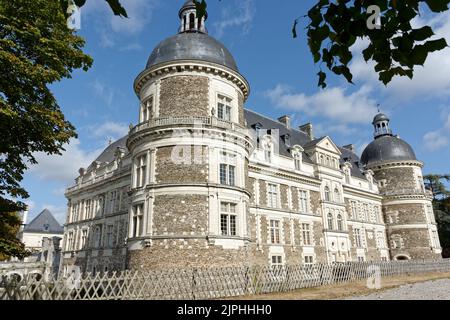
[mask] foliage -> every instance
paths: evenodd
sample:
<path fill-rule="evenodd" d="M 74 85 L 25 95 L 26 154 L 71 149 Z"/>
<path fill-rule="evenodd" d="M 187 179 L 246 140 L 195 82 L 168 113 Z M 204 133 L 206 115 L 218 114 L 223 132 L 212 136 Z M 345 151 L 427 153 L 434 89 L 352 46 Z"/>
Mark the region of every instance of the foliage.
<path fill-rule="evenodd" d="M 125 8 L 121 5 L 119 0 L 105 0 L 108 4 L 112 10 L 114 14 L 115 15 L 123 17 L 128 17 Z M 70 3 L 75 3 L 78 7 L 82 7 L 86 4 L 86 0 L 60 0 L 60 3 L 64 13 L 67 13 L 67 10 Z"/>
<path fill-rule="evenodd" d="M 0 146 L 0 213 L 15 211 L 25 208 L 23 203 L 9 200 L 11 198 L 27 198 L 29 194 L 19 185 L 28 164 L 36 164 L 34 152 L 44 152 L 48 154 L 59 154 L 63 149 L 63 145 L 76 135 L 74 128 L 65 118 L 48 85 L 66 78 L 70 78 L 73 70 L 81 68 L 86 71 L 92 65 L 92 59 L 83 52 L 84 40 L 67 27 L 66 18 L 57 2 L 42 0 L 0 0 L 0 63 L 2 70 L 0 81 L 0 135 L 2 139 Z"/>
<path fill-rule="evenodd" d="M 442 248 L 450 248 L 450 190 L 447 189 L 444 183 L 444 181 L 450 182 L 450 174 L 430 174 L 425 176 L 424 177 L 425 185 L 432 190 L 434 199 L 433 204 L 434 209 L 435 219 L 438 225 L 438 231 L 441 244 Z"/>
<path fill-rule="evenodd" d="M 16 237 L 17 234 L 21 225 L 21 219 L 19 215 L 15 212 L 8 213 L 3 213 L 0 222 L 0 261 L 5 260 L 11 257 L 16 257 L 22 259 L 30 254 L 30 252 L 26 250 L 24 246 Z"/>

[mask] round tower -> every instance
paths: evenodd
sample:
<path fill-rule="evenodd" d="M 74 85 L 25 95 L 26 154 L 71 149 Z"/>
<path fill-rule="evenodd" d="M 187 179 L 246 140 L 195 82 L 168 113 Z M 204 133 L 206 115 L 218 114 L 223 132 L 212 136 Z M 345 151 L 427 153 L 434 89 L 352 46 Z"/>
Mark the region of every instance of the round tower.
<path fill-rule="evenodd" d="M 367 170 L 372 170 L 375 178 L 379 185 L 379 190 L 383 197 L 383 211 L 386 225 L 391 257 L 394 260 L 421 259 L 435 259 L 441 257 L 441 250 L 432 205 L 432 193 L 425 189 L 422 171 L 423 163 L 418 161 L 414 152 L 410 145 L 398 137 L 393 135 L 390 126 L 390 119 L 383 113 L 376 115 L 372 123 L 375 130 L 374 141 L 367 146 L 361 155 L 361 161 Z"/>
<path fill-rule="evenodd" d="M 240 74 L 233 56 L 221 43 L 208 35 L 205 23 L 208 15 L 198 20 L 193 1 L 187 1 L 179 11 L 180 25 L 178 34 L 163 41 L 153 50 L 145 69 L 135 80 L 134 89 L 140 100 L 139 124 L 130 130 L 127 144 L 133 158 L 130 214 L 128 244 L 128 269 L 157 268 L 243 265 L 248 260 L 248 212 L 249 194 L 246 188 L 246 181 L 251 140 L 245 127 L 243 106 L 249 94 L 249 85 L 244 77 Z"/>

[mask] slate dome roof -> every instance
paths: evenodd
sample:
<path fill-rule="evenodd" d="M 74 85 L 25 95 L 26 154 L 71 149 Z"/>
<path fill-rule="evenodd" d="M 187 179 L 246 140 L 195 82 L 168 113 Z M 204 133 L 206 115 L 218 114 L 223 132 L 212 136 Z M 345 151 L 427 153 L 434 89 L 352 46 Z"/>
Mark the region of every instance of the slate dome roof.
<path fill-rule="evenodd" d="M 380 162 L 398 161 L 413 160 L 417 160 L 415 153 L 411 146 L 406 142 L 401 139 L 391 135 L 385 135 L 377 138 L 368 145 L 363 152 L 361 158 L 361 163 L 366 166 Z"/>
<path fill-rule="evenodd" d="M 217 40 L 205 33 L 195 32 L 184 32 L 168 38 L 157 45 L 149 57 L 146 68 L 148 69 L 159 64 L 179 60 L 196 60 L 209 62 L 224 66 L 238 72 L 238 68 L 234 58 L 227 48 Z"/>

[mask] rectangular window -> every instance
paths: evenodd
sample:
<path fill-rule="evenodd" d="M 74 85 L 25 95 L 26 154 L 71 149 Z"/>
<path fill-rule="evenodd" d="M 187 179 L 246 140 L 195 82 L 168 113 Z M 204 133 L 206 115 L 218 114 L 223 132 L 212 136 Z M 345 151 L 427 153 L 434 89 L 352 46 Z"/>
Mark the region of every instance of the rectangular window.
<path fill-rule="evenodd" d="M 109 248 L 113 247 L 113 225 L 108 225 L 107 227 L 107 231 L 106 235 L 107 239 L 106 238 L 107 245 Z"/>
<path fill-rule="evenodd" d="M 427 205 L 427 215 L 428 215 L 431 222 L 432 223 L 436 223 L 434 214 L 433 209 L 431 205 Z"/>
<path fill-rule="evenodd" d="M 364 221 L 368 221 L 369 217 L 369 208 L 368 204 L 363 204 L 363 215 L 362 220 Z"/>
<path fill-rule="evenodd" d="M 312 265 L 314 263 L 313 260 L 313 256 L 306 256 L 305 255 L 304 260 L 305 265 Z"/>
<path fill-rule="evenodd" d="M 271 266 L 274 267 L 282 267 L 283 265 L 283 261 L 282 256 L 277 255 L 273 255 L 271 258 Z"/>
<path fill-rule="evenodd" d="M 222 120 L 229 121 L 231 121 L 231 112 L 232 108 L 231 105 L 232 101 L 230 98 L 220 95 L 218 95 L 218 118 Z"/>
<path fill-rule="evenodd" d="M 86 200 L 86 210 L 85 219 L 91 219 L 92 217 L 92 201 L 93 200 L 90 199 Z"/>
<path fill-rule="evenodd" d="M 302 226 L 302 235 L 303 245 L 312 245 L 311 236 L 311 225 L 307 223 L 303 223 Z"/>
<path fill-rule="evenodd" d="M 307 191 L 301 190 L 299 190 L 299 211 L 302 213 L 307 213 L 308 211 L 308 195 Z"/>
<path fill-rule="evenodd" d="M 139 157 L 136 160 L 136 165 L 135 184 L 136 188 L 140 188 L 145 186 L 146 182 L 147 164 L 147 157 L 148 156 L 144 155 Z"/>
<path fill-rule="evenodd" d="M 70 251 L 74 250 L 74 234 L 73 232 L 69 232 L 68 239 L 68 241 L 67 250 Z"/>
<path fill-rule="evenodd" d="M 153 104 L 153 97 L 151 97 L 143 103 L 142 108 L 142 117 L 141 122 L 145 122 L 151 119 L 152 118 Z"/>
<path fill-rule="evenodd" d="M 226 236 L 236 236 L 237 234 L 237 229 L 236 204 L 224 202 L 221 202 L 221 235 Z"/>
<path fill-rule="evenodd" d="M 356 229 L 358 228 L 354 229 L 355 245 L 357 248 L 361 248 L 363 247 L 362 244 L 362 240 L 361 229 Z"/>
<path fill-rule="evenodd" d="M 87 229 L 83 229 L 82 231 L 81 242 L 81 249 L 87 249 L 86 247 L 87 245 L 88 231 Z"/>
<path fill-rule="evenodd" d="M 95 227 L 94 242 L 94 247 L 97 248 L 101 247 L 102 245 L 102 227 L 103 226 L 99 225 Z"/>
<path fill-rule="evenodd" d="M 358 220 L 358 215 L 357 202 L 353 201 L 351 201 L 351 209 L 352 219 L 357 220 Z"/>
<path fill-rule="evenodd" d="M 219 172 L 220 180 L 220 184 L 225 185 L 235 186 L 236 165 L 237 161 L 236 159 L 236 155 L 225 152 L 221 152 L 220 155 L 220 167 Z"/>
<path fill-rule="evenodd" d="M 277 208 L 278 206 L 278 186 L 275 184 L 270 184 L 269 182 L 268 187 L 268 206 L 272 208 Z"/>
<path fill-rule="evenodd" d="M 270 220 L 270 239 L 272 244 L 279 244 L 281 243 L 280 236 L 281 231 L 280 228 L 280 221 L 278 220 Z"/>
<path fill-rule="evenodd" d="M 140 205 L 136 205 L 133 207 L 132 218 L 133 227 L 132 230 L 132 237 L 139 237 L 143 235 L 143 217 L 144 205 L 142 204 L 138 204 Z"/>

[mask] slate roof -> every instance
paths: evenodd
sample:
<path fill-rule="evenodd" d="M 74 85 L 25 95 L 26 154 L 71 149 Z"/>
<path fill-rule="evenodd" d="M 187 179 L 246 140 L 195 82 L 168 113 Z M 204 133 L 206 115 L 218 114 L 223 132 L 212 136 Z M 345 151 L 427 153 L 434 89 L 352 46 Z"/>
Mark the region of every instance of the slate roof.
<path fill-rule="evenodd" d="M 29 223 L 24 226 L 24 232 L 36 232 L 40 233 L 59 234 L 63 234 L 64 230 L 63 228 L 54 217 L 52 213 L 47 209 L 45 209 Z"/>
<path fill-rule="evenodd" d="M 306 133 L 294 128 L 289 129 L 282 123 L 276 120 L 270 118 L 248 109 L 244 109 L 244 113 L 248 128 L 253 130 L 255 125 L 256 124 L 260 124 L 262 129 L 279 129 L 279 151 L 281 155 L 291 157 L 290 148 L 295 145 L 299 145 L 306 149 L 321 141 L 324 137 L 312 140 L 309 137 Z M 100 162 L 110 162 L 114 160 L 114 155 L 118 147 L 123 148 L 128 154 L 128 150 L 126 146 L 128 135 L 127 135 L 108 146 L 95 161 Z M 344 159 L 348 158 L 353 165 L 352 172 L 352 176 L 354 176 L 365 180 L 365 177 L 361 171 L 360 159 L 355 153 L 348 149 L 342 147 L 338 147 L 342 154 L 341 157 L 341 164 L 345 162 Z M 286 145 L 284 140 L 282 137 L 287 134 L 290 134 L 290 146 Z M 304 162 L 312 164 L 312 160 L 304 152 L 303 157 Z"/>

